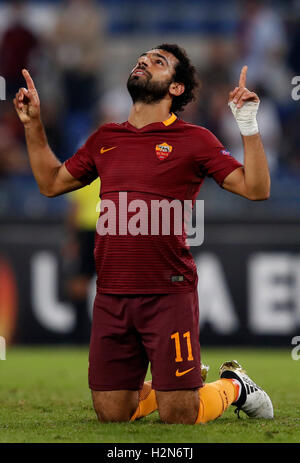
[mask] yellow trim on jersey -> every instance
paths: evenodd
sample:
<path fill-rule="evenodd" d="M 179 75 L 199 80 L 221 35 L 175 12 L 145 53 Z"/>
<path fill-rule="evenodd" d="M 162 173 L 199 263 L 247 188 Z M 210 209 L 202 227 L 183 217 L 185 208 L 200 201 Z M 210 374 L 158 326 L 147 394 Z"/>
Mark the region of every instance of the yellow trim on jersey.
<path fill-rule="evenodd" d="M 169 126 L 170 125 L 176 121 L 177 117 L 173 112 L 170 117 L 167 120 L 163 121 L 163 123 L 165 126 Z"/>

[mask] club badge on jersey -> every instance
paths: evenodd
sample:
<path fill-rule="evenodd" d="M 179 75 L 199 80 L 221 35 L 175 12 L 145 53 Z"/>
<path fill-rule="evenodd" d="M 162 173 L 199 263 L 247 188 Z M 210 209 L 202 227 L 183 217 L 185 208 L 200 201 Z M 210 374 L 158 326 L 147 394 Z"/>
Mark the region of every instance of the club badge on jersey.
<path fill-rule="evenodd" d="M 156 150 L 156 154 L 159 160 L 165 160 L 169 155 L 172 151 L 173 147 L 165 142 L 164 143 L 156 145 L 155 152 Z"/>

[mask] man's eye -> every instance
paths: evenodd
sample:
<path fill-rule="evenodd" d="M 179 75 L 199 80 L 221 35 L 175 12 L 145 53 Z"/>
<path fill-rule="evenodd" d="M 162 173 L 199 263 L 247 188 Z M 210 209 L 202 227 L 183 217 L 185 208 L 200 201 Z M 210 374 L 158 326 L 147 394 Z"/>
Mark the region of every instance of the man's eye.
<path fill-rule="evenodd" d="M 159 64 L 163 64 L 162 60 L 157 60 L 155 61 Z"/>

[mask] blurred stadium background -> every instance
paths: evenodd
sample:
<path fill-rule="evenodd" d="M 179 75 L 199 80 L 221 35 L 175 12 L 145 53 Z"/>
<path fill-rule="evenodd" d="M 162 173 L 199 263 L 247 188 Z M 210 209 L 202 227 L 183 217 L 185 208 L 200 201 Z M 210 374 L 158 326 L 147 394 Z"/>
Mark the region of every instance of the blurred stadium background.
<path fill-rule="evenodd" d="M 198 70 L 201 83 L 198 100 L 188 106 L 182 118 L 211 129 L 239 160 L 242 155 L 242 144 L 236 125 L 227 107 L 228 93 L 236 84 L 241 66 L 246 63 L 249 67 L 247 86 L 256 90 L 261 98 L 259 124 L 269 161 L 272 178 L 271 198 L 267 202 L 253 203 L 223 191 L 208 179 L 198 199 L 205 199 L 205 242 L 201 247 L 192 249 L 198 266 L 202 345 L 291 346 L 291 339 L 300 332 L 300 102 L 292 99 L 292 78 L 300 74 L 300 3 L 296 0 L 273 1 L 171 0 L 91 0 L 43 1 L 29 2 L 0 1 L 0 75 L 6 79 L 6 100 L 0 101 L 0 334 L 13 344 L 88 344 L 95 282 L 90 244 L 96 217 L 95 210 L 98 199 L 96 189 L 90 188 L 82 193 L 51 199 L 41 196 L 29 168 L 22 129 L 13 109 L 12 98 L 22 83 L 21 70 L 24 66 L 31 71 L 41 98 L 43 119 L 51 147 L 62 161 L 70 157 L 96 127 L 107 121 L 121 122 L 127 119 L 130 102 L 126 90 L 127 77 L 138 55 L 163 41 L 176 42 L 187 50 Z"/>

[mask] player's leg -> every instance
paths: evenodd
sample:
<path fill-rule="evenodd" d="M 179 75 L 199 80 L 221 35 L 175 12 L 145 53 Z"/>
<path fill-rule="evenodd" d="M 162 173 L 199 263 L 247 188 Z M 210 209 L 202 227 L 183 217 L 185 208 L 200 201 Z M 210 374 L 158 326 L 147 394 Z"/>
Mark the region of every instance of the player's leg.
<path fill-rule="evenodd" d="M 202 423 L 203 424 L 216 419 L 222 415 L 229 407 L 232 404 L 238 399 L 240 392 L 240 385 L 236 380 L 221 379 L 220 380 L 210 383 L 205 384 L 202 388 L 198 390 L 199 398 L 199 407 L 197 416 L 194 424 Z"/>
<path fill-rule="evenodd" d="M 139 391 L 139 404 L 133 416 L 131 417 L 131 421 L 144 417 L 154 412 L 158 408 L 156 396 L 156 391 L 152 387 L 152 381 L 145 381 L 142 390 Z M 203 382 L 205 382 L 207 374 L 209 368 L 205 365 L 201 365 L 201 375 Z M 170 393 L 169 398 L 172 403 L 172 412 L 174 412 L 173 404 L 174 402 L 178 403 L 182 403 L 182 398 L 173 396 Z M 194 399 L 194 397 L 186 397 L 190 405 Z M 164 407 L 162 398 L 161 402 L 161 406 L 162 414 L 164 413 L 163 409 Z M 182 391 L 177 391 L 179 396 L 182 394 Z M 197 394 L 196 396 L 196 400 L 198 403 Z M 161 393 L 162 397 L 165 394 Z M 167 403 L 167 408 L 169 408 L 168 405 Z"/>
<path fill-rule="evenodd" d="M 139 305 L 140 307 L 137 328 L 140 334 L 151 363 L 153 388 L 156 392 L 159 413 L 163 421 L 173 423 L 192 423 L 196 421 L 199 405 L 199 397 L 197 389 L 202 386 L 199 337 L 199 325 L 198 296 L 196 291 L 183 294 L 169 294 L 140 297 Z"/>
<path fill-rule="evenodd" d="M 159 413 L 163 422 L 170 423 L 178 423 L 187 424 L 206 423 L 215 419 L 222 415 L 227 408 L 238 398 L 239 390 L 238 382 L 222 379 L 215 382 L 206 384 L 201 388 L 195 390 L 177 391 L 156 391 Z"/>
<path fill-rule="evenodd" d="M 242 410 L 250 417 L 268 419 L 272 419 L 274 415 L 272 402 L 268 394 L 251 379 L 242 368 L 237 361 L 230 361 L 222 364 L 220 368 L 220 380 L 206 384 L 197 391 L 199 396 L 197 417 L 194 423 L 206 423 L 220 417 L 230 405 L 236 406 L 236 412 Z M 186 391 L 169 391 L 167 392 L 157 392 L 158 407 L 163 421 L 170 423 L 188 423 L 193 424 L 193 416 L 195 416 L 195 402 L 197 401 L 196 394 L 192 397 L 190 411 L 186 417 L 184 407 L 173 407 L 173 401 L 180 402 L 188 401 L 189 397 Z"/>
<path fill-rule="evenodd" d="M 152 389 L 152 381 L 145 381 L 142 388 L 138 393 L 138 405 L 134 413 L 129 420 L 133 421 L 141 418 L 147 416 L 157 410 L 157 404 L 156 395 L 154 389 Z"/>
<path fill-rule="evenodd" d="M 105 391 L 92 391 L 93 405 L 99 421 L 104 422 L 120 422 L 129 421 L 138 407 L 138 391 L 125 390 Z"/>
<path fill-rule="evenodd" d="M 98 293 L 95 298 L 90 346 L 89 365 L 89 384 L 92 394 L 94 408 L 100 421 L 129 421 L 137 409 L 139 402 L 139 390 L 143 390 L 144 379 L 148 368 L 148 359 L 144 348 L 132 324 L 131 307 L 132 299 L 125 297 Z"/>
<path fill-rule="evenodd" d="M 155 389 L 159 413 L 162 420 L 167 423 L 176 423 L 193 424 L 197 422 L 206 422 L 216 418 L 222 414 L 236 398 L 238 385 L 232 380 L 224 379 L 202 386 L 199 337 L 199 318 L 198 297 L 197 290 L 191 293 L 158 295 L 151 297 L 140 297 L 140 316 L 138 329 L 141 335 L 151 363 L 153 388 Z"/>
<path fill-rule="evenodd" d="M 187 390 L 165 391 L 156 391 L 156 395 L 159 413 L 161 420 L 166 423 L 173 424 L 194 424 L 197 418 L 199 406 L 199 398 L 198 389 L 194 390 Z"/>
<path fill-rule="evenodd" d="M 127 390 L 121 391 L 92 391 L 92 396 L 94 408 L 99 420 L 103 422 L 122 421 L 134 421 L 150 414 L 157 410 L 157 404 L 155 392 L 151 387 L 151 381 L 146 381 L 140 391 L 131 391 Z"/>

